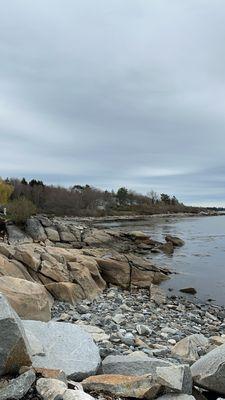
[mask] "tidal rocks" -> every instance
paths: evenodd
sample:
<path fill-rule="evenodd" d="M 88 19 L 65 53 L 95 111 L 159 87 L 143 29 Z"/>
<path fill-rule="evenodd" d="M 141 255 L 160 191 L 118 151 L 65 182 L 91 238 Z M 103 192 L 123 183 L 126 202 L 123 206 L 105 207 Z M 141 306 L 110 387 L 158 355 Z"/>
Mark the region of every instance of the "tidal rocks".
<path fill-rule="evenodd" d="M 184 360 L 188 362 L 193 362 L 199 359 L 199 352 L 206 349 L 209 345 L 209 341 L 204 335 L 200 334 L 194 334 L 184 338 L 175 345 L 172 350 L 172 354 L 176 355 L 180 357 Z"/>
<path fill-rule="evenodd" d="M 33 333 L 33 335 L 38 337 L 44 347 L 45 355 L 41 356 L 37 355 L 32 358 L 33 364 L 35 368 L 62 369 L 66 374 L 69 377 L 76 380 L 80 380 L 95 373 L 99 367 L 100 361 L 99 350 L 92 340 L 91 336 L 79 327 L 72 324 L 52 321 L 45 323 L 37 321 L 23 321 L 25 329 Z"/>
<path fill-rule="evenodd" d="M 139 375 L 137 376 L 148 374 L 155 374 L 157 367 L 168 367 L 171 365 L 168 361 L 150 357 L 146 356 L 147 357 L 131 356 L 109 356 L 104 359 L 102 363 L 102 370 L 104 374 L 109 374 L 132 375 Z"/>
<path fill-rule="evenodd" d="M 191 370 L 194 382 L 196 386 L 199 386 L 208 390 L 214 391 L 223 395 L 225 395 L 225 345 L 222 345 L 206 354 L 198 360 L 192 365 Z"/>
<path fill-rule="evenodd" d="M 0 376 L 11 373 L 18 373 L 20 367 L 25 365 L 27 366 L 31 365 L 30 353 L 30 349 L 25 333 L 23 326 L 19 318 L 15 312 L 11 307 L 5 297 L 0 293 Z"/>
<path fill-rule="evenodd" d="M 194 295 L 198 292 L 197 291 L 195 288 L 191 287 L 185 287 L 187 288 L 182 288 L 181 287 L 180 292 Z"/>
<path fill-rule="evenodd" d="M 92 376 L 86 379 L 82 383 L 83 387 L 88 391 L 101 392 L 108 394 L 113 395 L 124 397 L 129 397 L 143 399 L 141 398 L 150 399 L 154 399 L 158 393 L 161 387 L 154 380 L 151 375 L 137 376 L 129 376 L 121 375 L 115 374 L 117 375 L 104 375 Z"/>
<path fill-rule="evenodd" d="M 34 382 L 35 382 L 36 376 L 35 372 L 31 369 L 16 378 L 9 381 L 7 382 L 6 380 L 5 384 L 0 386 L 0 400 L 19 400 L 23 398 L 27 393 Z"/>
<path fill-rule="evenodd" d="M 168 234 L 165 238 L 166 242 L 169 242 L 173 244 L 173 246 L 178 247 L 180 247 L 184 245 L 186 243 L 183 240 L 177 237 L 169 235 Z"/>
<path fill-rule="evenodd" d="M 51 317 L 51 309 L 53 302 L 53 300 L 51 296 L 42 285 L 22 279 L 5 276 L 0 278 L 0 290 L 6 297 L 11 305 L 21 318 L 28 319 L 32 318 L 43 321 L 48 321 Z"/>

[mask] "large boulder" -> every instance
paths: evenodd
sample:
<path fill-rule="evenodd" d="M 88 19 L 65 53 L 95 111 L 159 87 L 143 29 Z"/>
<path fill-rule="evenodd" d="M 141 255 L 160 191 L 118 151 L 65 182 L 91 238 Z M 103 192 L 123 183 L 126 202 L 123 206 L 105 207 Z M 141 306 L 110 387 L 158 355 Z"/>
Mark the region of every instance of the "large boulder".
<path fill-rule="evenodd" d="M 208 390 L 216 392 L 225 395 L 225 345 L 222 345 L 217 348 L 211 351 L 202 357 L 198 360 L 192 365 L 191 369 L 193 380 L 196 386 L 199 386 Z"/>
<path fill-rule="evenodd" d="M 33 241 L 33 239 L 20 229 L 15 225 L 11 224 L 7 224 L 6 227 L 7 231 L 8 239 L 9 244 L 13 245 L 22 244 L 32 243 Z"/>
<path fill-rule="evenodd" d="M 90 272 L 88 268 L 83 265 L 76 262 L 69 262 L 69 267 L 73 282 L 76 282 L 82 288 L 86 298 L 91 299 L 92 299 L 96 298 L 99 293 L 103 290 L 97 285 Z"/>
<path fill-rule="evenodd" d="M 46 253 L 42 253 L 41 258 L 42 260 L 41 265 L 39 271 L 40 273 L 56 282 L 69 282 L 70 280 L 70 275 L 67 266 L 65 262 L 59 262 L 52 256 L 45 252 Z"/>
<path fill-rule="evenodd" d="M 170 392 L 171 390 L 176 392 L 188 394 L 192 394 L 192 385 L 193 387 L 192 377 L 190 369 L 191 368 L 187 365 L 172 365 L 168 367 L 158 367 L 156 370 L 156 378 L 157 382 L 163 386 L 165 391 Z"/>
<path fill-rule="evenodd" d="M 21 262 L 29 268 L 30 268 L 35 271 L 38 271 L 40 266 L 41 261 L 40 258 L 40 253 L 34 250 L 36 249 L 32 247 L 25 245 L 20 245 L 15 248 L 15 253 L 14 255 L 15 259 L 16 259 Z"/>
<path fill-rule="evenodd" d="M 36 368 L 40 368 L 59 369 L 64 371 L 68 377 L 77 380 L 81 380 L 86 377 L 96 373 L 100 364 L 100 357 L 98 348 L 89 334 L 76 325 L 68 323 L 56 322 L 51 321 L 47 323 L 36 321 L 23 321 L 25 329 L 32 333 L 39 338 L 45 350 L 45 355 L 41 356 L 37 355 L 33 357 L 33 366 Z"/>
<path fill-rule="evenodd" d="M 85 295 L 83 289 L 77 284 L 69 282 L 59 282 L 55 283 L 52 283 L 45 285 L 46 289 L 51 293 L 54 298 L 58 300 L 67 302 L 73 305 L 74 305 L 84 299 L 85 299 Z"/>
<path fill-rule="evenodd" d="M 33 280 L 26 268 L 23 264 L 15 260 L 9 260 L 5 257 L 1 255 L 0 256 L 0 276 L 9 276 L 17 278 L 24 279 L 29 281 L 33 281 Z"/>
<path fill-rule="evenodd" d="M 57 224 L 57 227 L 60 238 L 60 241 L 63 242 L 67 243 L 72 242 L 76 242 L 77 240 L 77 239 L 74 234 L 70 231 L 68 227 L 60 224 Z"/>
<path fill-rule="evenodd" d="M 0 293 L 0 376 L 8 374 L 13 374 L 18 373 L 21 366 L 27 366 L 31 365 L 30 353 L 30 349 L 25 333 L 23 326 L 19 318 L 16 313 L 11 307 L 8 302 L 6 298 Z"/>
<path fill-rule="evenodd" d="M 204 335 L 200 334 L 192 334 L 179 341 L 173 348 L 172 350 L 172 354 L 181 357 L 184 361 L 192 363 L 197 360 L 199 359 L 199 353 L 206 349 L 209 345 L 209 340 Z"/>
<path fill-rule="evenodd" d="M 53 226 L 48 226 L 50 227 L 46 227 L 45 230 L 47 237 L 50 241 L 54 242 L 58 242 L 60 241 L 60 237 L 57 228 Z"/>
<path fill-rule="evenodd" d="M 132 375 L 138 375 L 153 374 L 156 372 L 156 368 L 161 367 L 168 367 L 172 365 L 168 361 L 150 357 L 146 356 L 147 357 L 133 356 L 125 356 L 121 355 L 115 356 L 111 355 L 106 357 L 102 363 L 102 368 L 103 374 L 109 374 Z"/>
<path fill-rule="evenodd" d="M 82 383 L 84 389 L 88 391 L 92 391 L 96 393 L 105 393 L 110 395 L 114 397 L 130 398 L 147 399 L 154 399 L 157 395 L 161 388 L 161 386 L 155 382 L 151 375 L 137 376 L 128 376 L 116 374 L 117 375 L 102 375 L 92 376 L 86 379 Z"/>
<path fill-rule="evenodd" d="M 123 288 L 128 288 L 130 281 L 131 270 L 127 260 L 120 260 L 112 258 L 109 254 L 109 257 L 105 256 L 106 257 L 99 258 L 98 257 L 97 262 L 100 268 L 101 274 L 104 280 L 108 283 L 114 284 L 115 285 L 120 286 Z"/>
<path fill-rule="evenodd" d="M 38 241 L 45 241 L 47 238 L 47 236 L 43 227 L 39 220 L 35 218 L 30 218 L 26 221 L 26 225 L 25 229 L 27 234 L 33 238 L 33 240 Z"/>
<path fill-rule="evenodd" d="M 6 296 L 8 300 L 11 305 L 21 318 L 28 319 L 32 318 L 36 320 L 46 321 L 50 320 L 51 316 L 51 309 L 53 302 L 51 295 L 46 291 L 45 287 L 37 283 L 27 281 L 23 279 L 16 278 L 5 276 L 0 278 L 0 291 Z"/>

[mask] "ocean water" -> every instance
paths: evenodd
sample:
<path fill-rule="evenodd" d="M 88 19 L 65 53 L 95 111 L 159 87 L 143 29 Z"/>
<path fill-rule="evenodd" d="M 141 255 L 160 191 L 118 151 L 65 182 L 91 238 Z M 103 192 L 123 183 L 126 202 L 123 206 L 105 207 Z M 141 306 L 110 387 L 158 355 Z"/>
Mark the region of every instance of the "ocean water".
<path fill-rule="evenodd" d="M 157 217 L 149 218 L 148 221 L 123 222 L 106 224 L 115 230 L 119 227 L 125 231 L 140 230 L 146 233 L 152 238 L 163 242 L 165 235 L 169 234 L 180 237 L 185 241 L 185 245 L 180 248 L 176 248 L 174 254 L 170 256 L 163 254 L 149 254 L 149 257 L 154 261 L 156 265 L 167 266 L 176 273 L 172 275 L 171 279 L 161 285 L 166 289 L 172 289 L 172 293 L 181 295 L 179 289 L 186 287 L 194 287 L 197 291 L 196 298 L 202 301 L 212 300 L 218 304 L 225 305 L 225 215 L 220 216 L 208 217 L 171 217 L 161 218 Z M 194 299 L 192 295 L 186 295 L 190 298 Z"/>

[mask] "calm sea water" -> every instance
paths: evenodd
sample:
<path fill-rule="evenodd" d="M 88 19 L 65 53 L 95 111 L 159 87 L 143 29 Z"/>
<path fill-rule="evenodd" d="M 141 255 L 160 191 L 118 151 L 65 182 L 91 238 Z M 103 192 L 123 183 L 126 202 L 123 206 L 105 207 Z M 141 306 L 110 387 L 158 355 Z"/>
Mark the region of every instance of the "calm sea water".
<path fill-rule="evenodd" d="M 150 218 L 148 221 L 113 223 L 106 225 L 116 229 L 119 227 L 127 231 L 136 230 L 140 230 L 146 233 L 152 238 L 160 241 L 164 240 L 165 235 L 169 234 L 180 237 L 185 240 L 185 244 L 182 248 L 177 248 L 172 256 L 168 256 L 163 254 L 150 255 L 150 258 L 154 260 L 156 265 L 160 265 L 167 266 L 178 273 L 173 275 L 171 279 L 161 285 L 168 289 L 172 288 L 175 294 L 179 293 L 180 288 L 191 286 L 196 288 L 197 292 L 196 297 L 202 301 L 212 299 L 218 304 L 225 305 L 225 216 L 217 216 L 215 217 L 194 217 Z M 190 294 L 188 297 L 192 298 Z"/>

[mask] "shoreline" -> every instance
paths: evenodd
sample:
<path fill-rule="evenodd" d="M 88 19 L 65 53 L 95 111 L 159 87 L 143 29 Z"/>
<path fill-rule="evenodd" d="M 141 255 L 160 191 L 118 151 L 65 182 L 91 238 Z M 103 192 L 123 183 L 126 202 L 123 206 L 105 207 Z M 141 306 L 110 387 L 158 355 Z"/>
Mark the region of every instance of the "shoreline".
<path fill-rule="evenodd" d="M 70 221 L 74 221 L 88 223 L 102 223 L 107 222 L 105 223 L 116 222 L 123 222 L 129 221 L 127 222 L 140 221 L 146 221 L 153 218 L 172 218 L 176 217 L 180 218 L 191 217 L 201 217 L 218 216 L 225 215 L 218 212 L 209 212 L 207 213 L 202 211 L 198 213 L 183 212 L 173 213 L 167 213 L 143 215 L 139 214 L 129 215 L 123 215 L 95 217 L 87 217 L 67 216 L 61 217 L 59 216 L 49 217 L 50 219 Z M 36 216 L 41 218 L 42 214 Z"/>

